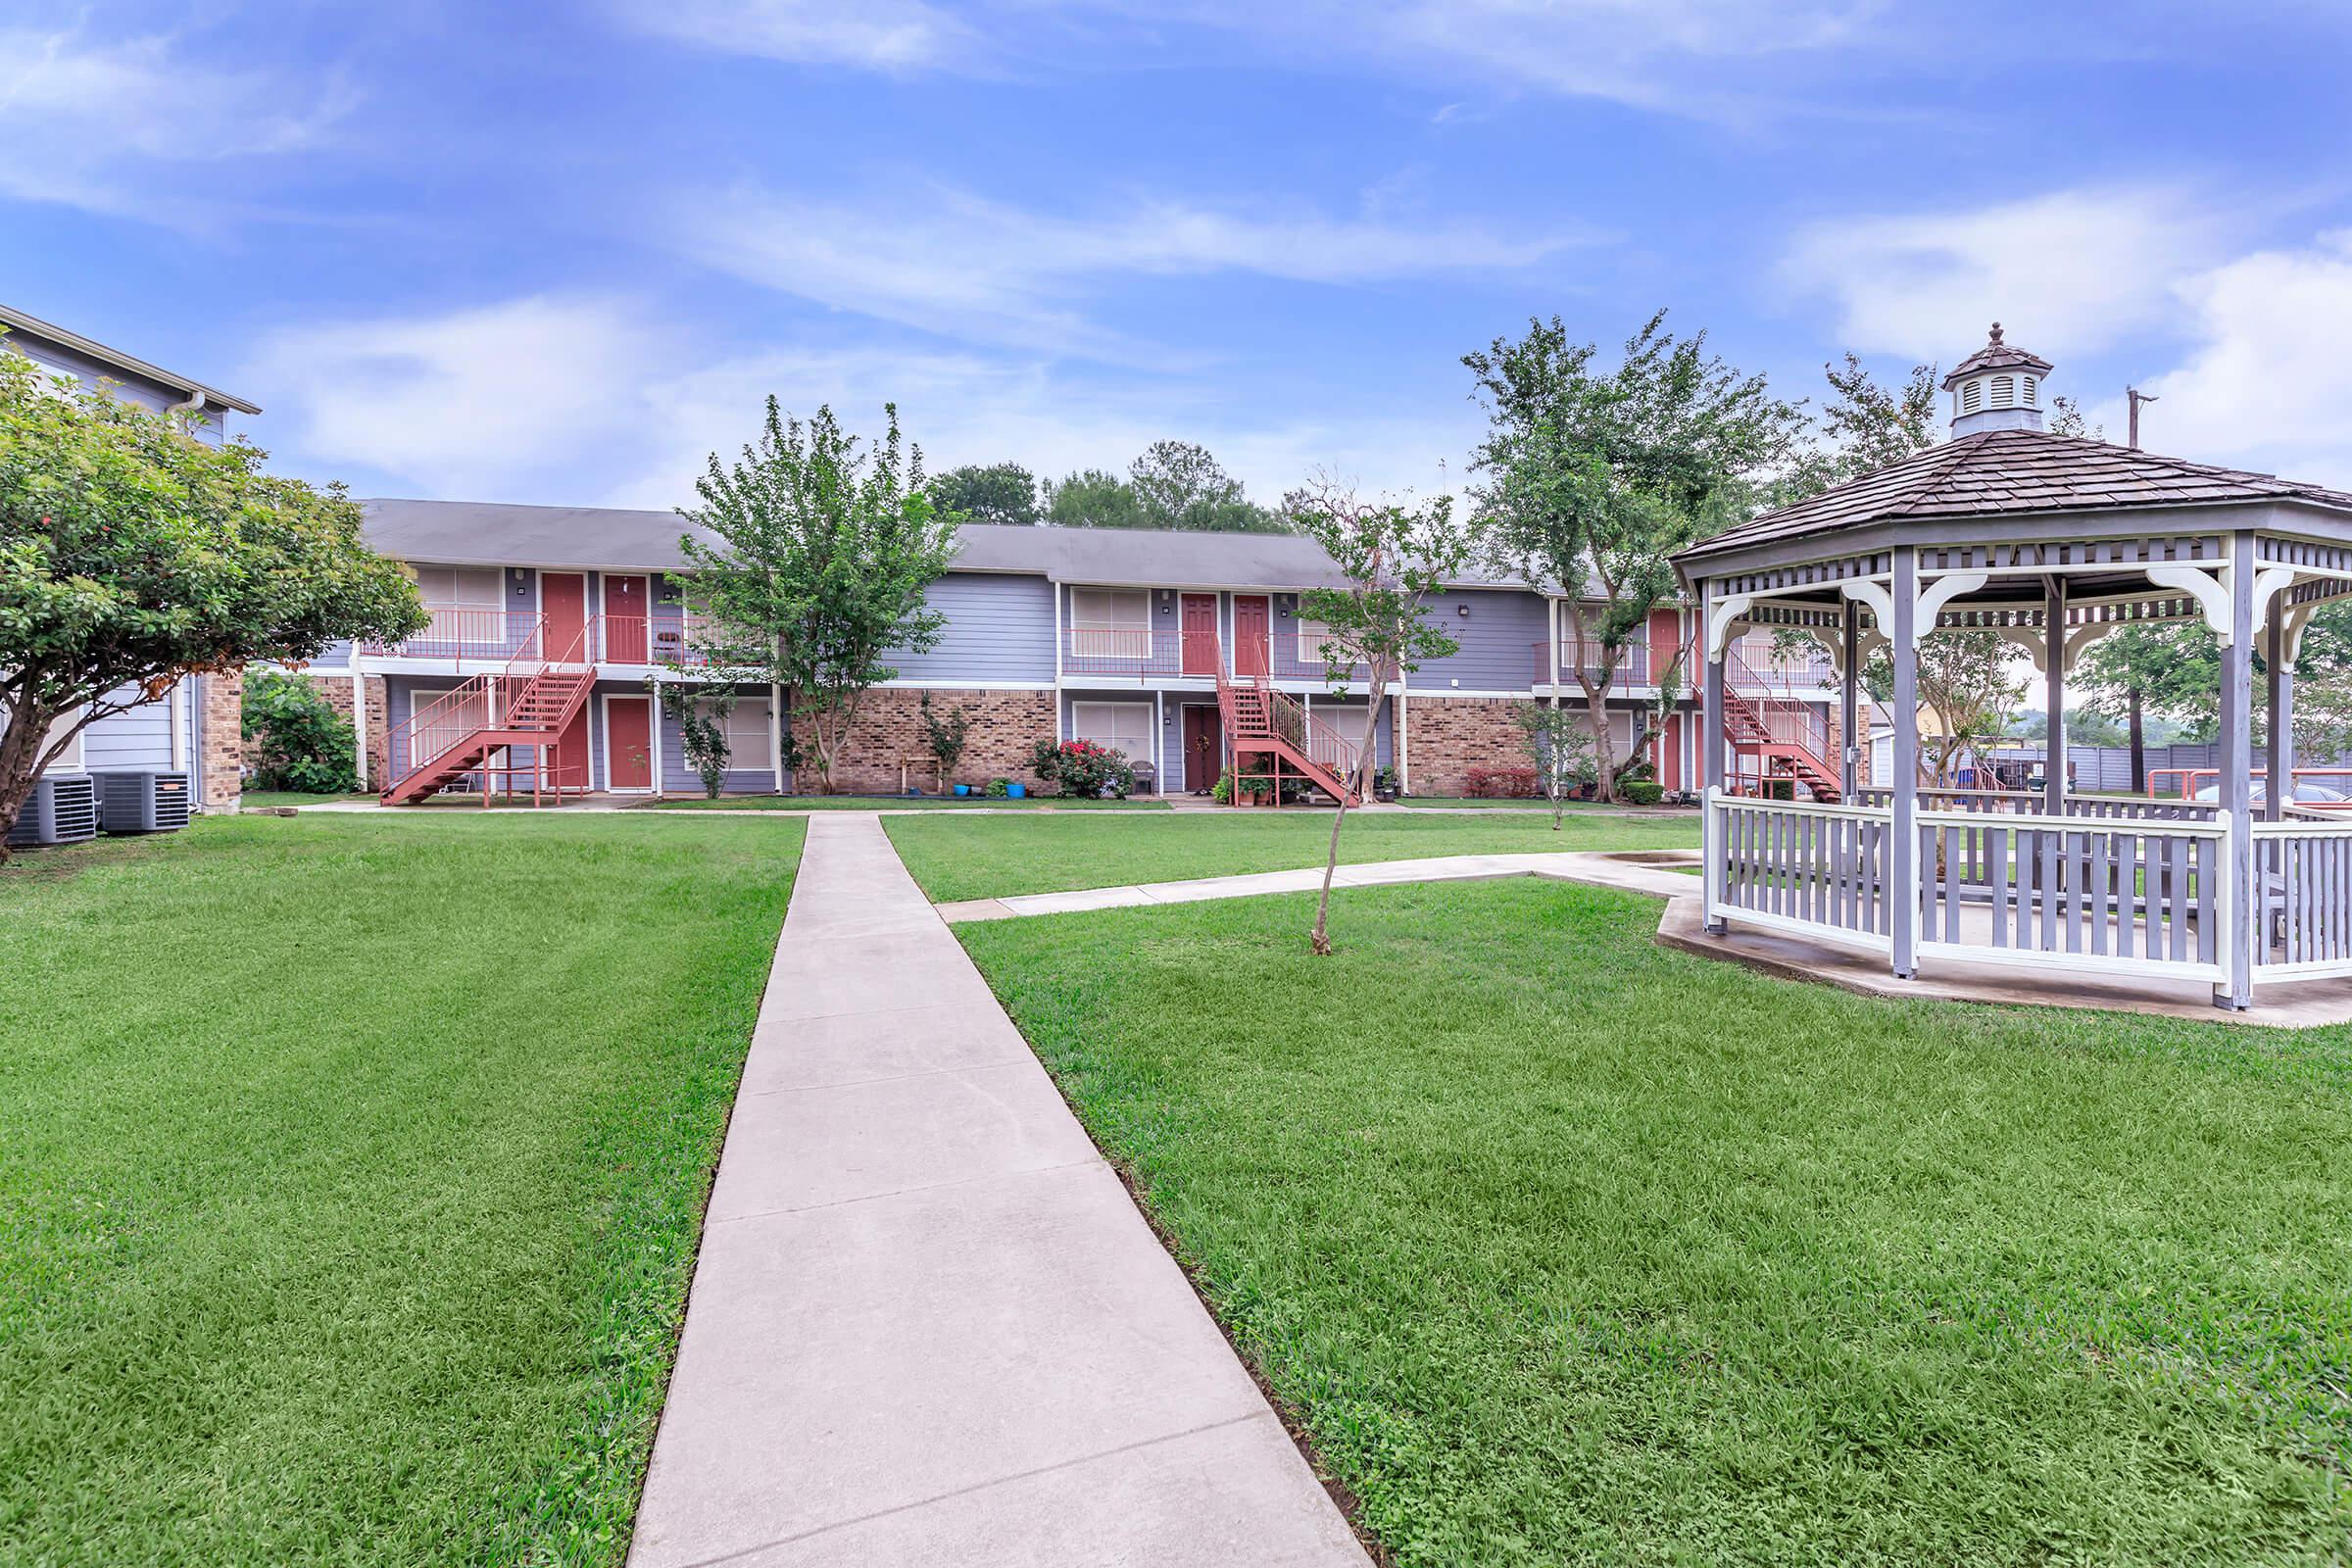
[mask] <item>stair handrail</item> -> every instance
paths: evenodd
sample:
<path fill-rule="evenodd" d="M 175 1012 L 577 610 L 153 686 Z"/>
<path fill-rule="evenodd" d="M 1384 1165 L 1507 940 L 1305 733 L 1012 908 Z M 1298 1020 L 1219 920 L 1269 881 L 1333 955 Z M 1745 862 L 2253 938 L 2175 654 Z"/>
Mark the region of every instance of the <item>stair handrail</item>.
<path fill-rule="evenodd" d="M 463 746 L 469 737 L 506 719 L 526 681 L 525 667 L 538 664 L 544 634 L 545 616 L 534 618 L 498 673 L 472 675 L 423 708 L 415 710 L 408 720 L 387 728 L 386 757 L 394 756 L 406 740 L 407 764 L 399 778 L 388 783 L 387 793 Z M 505 681 L 509 695 L 505 707 L 494 712 L 490 705 L 493 681 Z M 448 733 L 448 742 L 420 748 L 418 737 Z"/>

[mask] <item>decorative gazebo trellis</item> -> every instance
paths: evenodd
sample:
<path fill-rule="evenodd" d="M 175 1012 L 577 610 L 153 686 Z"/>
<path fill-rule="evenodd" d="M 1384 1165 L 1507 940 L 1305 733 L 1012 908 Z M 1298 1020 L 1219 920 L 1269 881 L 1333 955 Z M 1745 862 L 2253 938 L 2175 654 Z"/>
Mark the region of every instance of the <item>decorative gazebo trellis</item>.
<path fill-rule="evenodd" d="M 1997 324 L 1990 343 L 1947 375 L 1954 439 L 1805 502 L 1759 517 L 1682 554 L 1676 562 L 1702 618 L 1705 705 L 1705 915 L 1712 934 L 1738 922 L 1883 952 L 1899 979 L 1926 962 L 2025 964 L 2088 976 L 2210 981 L 2217 1006 L 2247 1008 L 2259 983 L 2352 974 L 2352 822 L 2298 809 L 2292 802 L 2292 666 L 2305 625 L 2320 604 L 2352 593 L 2352 495 L 2044 431 L 2038 391 L 2048 364 L 2003 344 Z M 2067 668 L 2093 638 L 2132 623 L 2202 618 L 2220 641 L 2222 752 L 2217 801 L 2163 801 L 2079 794 L 2070 787 L 2060 715 Z M 1937 627 L 1989 628 L 2022 647 L 2045 682 L 2051 752 L 2041 791 L 1931 789 L 1919 781 L 1917 661 L 1920 640 Z M 1724 652 L 1740 623 L 1796 628 L 1823 641 L 1840 672 L 1845 737 L 1838 802 L 1742 797 L 1725 791 Z M 1893 779 L 1865 788 L 1853 745 L 1861 665 L 1882 645 L 1892 662 Z M 2266 787 L 2257 802 L 2252 738 L 2256 649 L 2267 669 Z"/>

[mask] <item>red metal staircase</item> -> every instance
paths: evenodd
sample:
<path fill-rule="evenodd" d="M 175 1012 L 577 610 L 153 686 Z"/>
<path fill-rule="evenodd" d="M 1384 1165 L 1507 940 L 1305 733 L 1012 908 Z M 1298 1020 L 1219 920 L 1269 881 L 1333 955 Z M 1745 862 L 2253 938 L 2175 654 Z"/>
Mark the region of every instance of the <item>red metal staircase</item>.
<path fill-rule="evenodd" d="M 1840 769 L 1833 758 L 1837 746 L 1829 722 L 1809 705 L 1786 697 L 1787 681 L 1778 675 L 1756 672 L 1736 651 L 1726 650 L 1724 734 L 1732 757 L 1753 759 L 1758 778 L 1792 778 L 1803 783 L 1816 800 L 1835 804 L 1840 797 Z"/>
<path fill-rule="evenodd" d="M 1237 804 L 1244 783 L 1271 780 L 1273 798 L 1278 806 L 1286 762 L 1292 777 L 1302 778 L 1333 799 L 1354 806 L 1361 801 L 1353 787 L 1361 746 L 1315 718 L 1297 700 L 1276 690 L 1268 679 L 1252 675 L 1219 676 L 1217 688 L 1224 731 L 1234 757 Z M 1253 768 L 1247 759 L 1264 759 Z"/>
<path fill-rule="evenodd" d="M 485 805 L 495 774 L 514 774 L 510 748 L 533 747 L 534 801 L 554 766 L 557 798 L 561 801 L 561 737 L 586 702 L 596 677 L 591 656 L 593 624 L 584 626 L 556 657 L 547 658 L 545 624 L 534 626 L 500 673 L 473 676 L 418 711 L 390 735 L 390 751 L 406 751 L 408 769 L 379 796 L 386 806 L 417 804 L 471 774 L 480 774 Z M 500 752 L 510 752 L 505 767 L 491 765 Z"/>

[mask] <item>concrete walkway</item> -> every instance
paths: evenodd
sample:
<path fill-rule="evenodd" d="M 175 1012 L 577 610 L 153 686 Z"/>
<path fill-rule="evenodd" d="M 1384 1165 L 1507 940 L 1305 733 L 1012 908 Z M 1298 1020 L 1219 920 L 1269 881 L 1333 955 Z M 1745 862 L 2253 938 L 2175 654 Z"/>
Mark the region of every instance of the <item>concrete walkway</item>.
<path fill-rule="evenodd" d="M 1283 1427 L 870 814 L 814 815 L 720 1166 L 629 1561 L 638 1568 L 689 1565 L 1303 1565 L 1365 1568 L 1364 1554 Z"/>
<path fill-rule="evenodd" d="M 1446 881 L 1492 879 L 1526 875 L 1616 887 L 1671 899 L 1694 894 L 1695 879 L 1665 867 L 1678 863 L 1697 863 L 1698 851 L 1685 852 L 1497 854 L 1428 858 L 1340 866 L 1334 873 L 1334 888 L 1384 886 Z M 1323 872 L 1319 867 L 969 901 L 939 906 L 939 913 L 952 924 L 1125 906 L 1188 903 L 1319 890 Z"/>

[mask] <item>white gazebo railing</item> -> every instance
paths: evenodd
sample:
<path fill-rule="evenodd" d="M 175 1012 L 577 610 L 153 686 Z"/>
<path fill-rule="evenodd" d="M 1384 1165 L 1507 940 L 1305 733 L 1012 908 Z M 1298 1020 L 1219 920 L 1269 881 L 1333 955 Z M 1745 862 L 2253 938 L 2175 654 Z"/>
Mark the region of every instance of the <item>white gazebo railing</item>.
<path fill-rule="evenodd" d="M 2255 982 L 2352 975 L 2352 821 L 2292 817 L 2254 823 L 2252 827 L 2259 939 L 2256 948 Z"/>
<path fill-rule="evenodd" d="M 2039 798 L 2017 792 L 1928 792 L 1914 818 L 1918 852 L 1898 870 L 1891 807 L 1773 800 L 1710 794 L 1707 915 L 1889 952 L 1900 906 L 1909 905 L 1918 956 L 1950 960 L 2053 965 L 2090 973 L 2220 981 L 2230 908 L 2221 869 L 2230 827 L 2227 814 L 2205 808 L 2197 819 L 2107 814 L 2107 808 L 2168 803 L 2083 801 L 2082 813 L 2053 818 L 2038 812 Z M 2267 838 L 2280 863 L 2294 867 L 2278 894 L 2285 916 L 2287 879 L 2306 902 L 2333 899 L 2352 910 L 2352 823 L 2309 827 L 2287 823 Z M 2352 974 L 2352 943 L 2344 951 L 2307 960 L 2335 962 Z"/>

